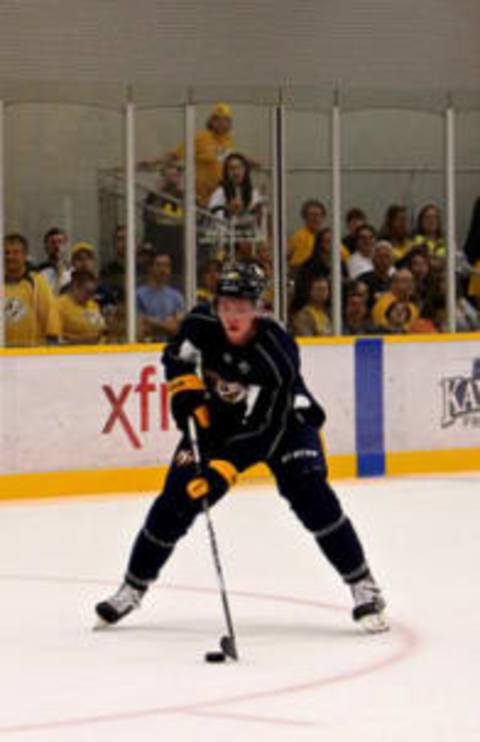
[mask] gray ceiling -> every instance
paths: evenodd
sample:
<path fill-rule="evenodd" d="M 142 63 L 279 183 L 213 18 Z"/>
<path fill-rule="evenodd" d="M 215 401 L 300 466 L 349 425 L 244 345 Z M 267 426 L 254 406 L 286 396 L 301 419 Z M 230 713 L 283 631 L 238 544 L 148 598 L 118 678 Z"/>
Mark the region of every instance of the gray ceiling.
<path fill-rule="evenodd" d="M 172 83 L 177 84 L 329 84 L 335 82 L 351 86 L 453 87 L 474 88 L 480 85 L 480 0 L 300 0 L 296 2 L 267 0 L 195 0 L 160 1 L 146 0 L 0 0 L 0 77 L 4 79 L 25 79 Z"/>

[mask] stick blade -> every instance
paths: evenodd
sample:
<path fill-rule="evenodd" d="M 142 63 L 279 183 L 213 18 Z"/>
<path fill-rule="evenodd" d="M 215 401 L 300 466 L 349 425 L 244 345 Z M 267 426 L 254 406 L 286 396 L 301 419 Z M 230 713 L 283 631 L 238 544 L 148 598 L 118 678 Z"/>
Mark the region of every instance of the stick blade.
<path fill-rule="evenodd" d="M 220 646 L 224 654 L 232 659 L 236 661 L 239 659 L 235 641 L 234 637 L 230 636 L 222 636 L 220 642 Z"/>

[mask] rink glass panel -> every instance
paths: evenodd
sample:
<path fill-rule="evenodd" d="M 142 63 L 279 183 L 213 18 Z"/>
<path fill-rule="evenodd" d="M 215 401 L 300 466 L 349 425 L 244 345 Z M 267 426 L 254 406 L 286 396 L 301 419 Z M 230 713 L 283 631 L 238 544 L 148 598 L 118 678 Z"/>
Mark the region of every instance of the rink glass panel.
<path fill-rule="evenodd" d="M 94 245 L 98 270 L 113 257 L 113 234 L 116 224 L 125 224 L 123 136 L 123 118 L 121 110 L 109 110 L 94 106 L 54 103 L 17 103 L 5 105 L 5 232 L 19 232 L 27 238 L 30 248 L 30 260 L 36 265 L 46 259 L 42 237 L 49 228 L 56 227 L 66 231 L 69 249 L 77 241 L 87 241 Z"/>
<path fill-rule="evenodd" d="M 444 235 L 446 230 L 445 165 L 445 130 L 444 117 L 441 111 L 412 110 L 407 107 L 341 111 L 341 167 L 342 234 L 345 229 L 345 214 L 351 207 L 358 207 L 366 213 L 368 222 L 380 233 L 388 207 L 393 204 L 406 207 L 411 234 L 415 232 L 418 214 L 424 205 L 436 204 L 441 212 Z"/>
<path fill-rule="evenodd" d="M 286 162 L 286 249 L 288 245 L 288 238 L 304 224 L 301 214 L 302 206 L 309 199 L 319 200 L 326 207 L 325 227 L 332 227 L 332 184 L 331 161 L 331 114 L 324 110 L 297 110 L 288 107 L 286 114 L 286 131 L 285 140 Z M 288 299 L 293 299 L 294 289 L 293 274 L 290 270 Z"/>

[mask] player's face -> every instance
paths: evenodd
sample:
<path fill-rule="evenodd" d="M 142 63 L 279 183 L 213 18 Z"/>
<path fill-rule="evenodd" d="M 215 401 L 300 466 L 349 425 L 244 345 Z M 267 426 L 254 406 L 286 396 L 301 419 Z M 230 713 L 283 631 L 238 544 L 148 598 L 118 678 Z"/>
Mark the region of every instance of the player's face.
<path fill-rule="evenodd" d="M 255 305 L 251 300 L 244 298 L 239 298 L 219 297 L 217 305 L 217 312 L 228 340 L 233 345 L 245 345 L 255 335 L 255 323 L 257 316 L 257 310 Z"/>

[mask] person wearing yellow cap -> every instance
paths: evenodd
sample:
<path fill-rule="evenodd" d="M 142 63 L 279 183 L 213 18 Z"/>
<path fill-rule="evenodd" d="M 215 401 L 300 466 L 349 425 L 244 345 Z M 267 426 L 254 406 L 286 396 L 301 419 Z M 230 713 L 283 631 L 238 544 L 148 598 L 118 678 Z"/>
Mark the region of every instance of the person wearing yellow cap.
<path fill-rule="evenodd" d="M 93 244 L 83 241 L 81 241 L 74 244 L 71 251 L 71 259 L 72 271 L 84 270 L 96 274 L 96 269 L 95 250 Z"/>
<path fill-rule="evenodd" d="M 205 129 L 198 131 L 195 137 L 196 194 L 198 203 L 202 206 L 207 206 L 209 199 L 221 180 L 224 157 L 234 150 L 234 140 L 231 132 L 232 128 L 232 115 L 230 106 L 225 103 L 218 103 L 213 108 L 207 120 Z M 185 158 L 185 148 L 183 144 L 167 154 L 167 160 L 171 163 Z"/>

